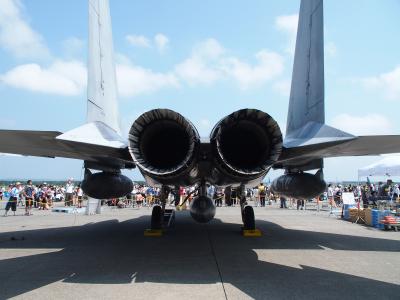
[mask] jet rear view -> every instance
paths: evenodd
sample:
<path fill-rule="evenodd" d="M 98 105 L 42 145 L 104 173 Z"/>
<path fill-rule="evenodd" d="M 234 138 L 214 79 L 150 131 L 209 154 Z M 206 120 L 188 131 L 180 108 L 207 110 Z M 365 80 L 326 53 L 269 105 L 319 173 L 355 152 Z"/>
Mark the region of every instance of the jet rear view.
<path fill-rule="evenodd" d="M 212 220 L 215 214 L 214 202 L 207 194 L 207 185 L 235 186 L 245 229 L 255 229 L 254 210 L 246 201 L 246 187 L 253 187 L 259 184 L 271 168 L 284 170 L 285 174 L 275 180 L 272 184 L 273 191 L 277 194 L 290 197 L 307 199 L 315 197 L 324 191 L 326 184 L 323 177 L 323 159 L 329 157 L 385 154 L 400 152 L 400 136 L 355 136 L 331 127 L 325 124 L 323 16 L 323 0 L 301 0 L 287 121 L 286 134 L 284 139 L 277 123 L 270 115 L 259 110 L 246 108 L 236 111 L 221 119 L 214 127 L 208 139 L 201 139 L 196 129 L 190 121 L 178 113 L 168 109 L 153 109 L 143 114 L 133 123 L 128 137 L 121 136 L 109 5 L 107 0 L 89 0 L 89 40 L 87 102 L 87 123 L 64 133 L 54 131 L 0 130 L 0 152 L 45 157 L 63 157 L 84 160 L 85 174 L 81 187 L 88 196 L 101 199 L 122 197 L 132 191 L 132 180 L 121 174 L 121 170 L 138 167 L 149 185 L 161 186 L 160 205 L 153 209 L 151 227 L 159 228 L 164 215 L 168 194 L 175 187 L 196 185 L 197 194 L 191 204 L 191 214 L 197 222 L 207 222 Z"/>

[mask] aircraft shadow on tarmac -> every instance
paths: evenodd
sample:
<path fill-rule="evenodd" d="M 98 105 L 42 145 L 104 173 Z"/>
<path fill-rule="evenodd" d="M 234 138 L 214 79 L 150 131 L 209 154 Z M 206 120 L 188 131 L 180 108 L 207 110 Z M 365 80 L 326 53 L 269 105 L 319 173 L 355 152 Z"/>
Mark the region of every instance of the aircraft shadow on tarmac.
<path fill-rule="evenodd" d="M 307 266 L 297 268 L 260 261 L 254 249 L 322 249 L 321 245 L 336 250 L 367 251 L 400 251 L 400 241 L 286 229 L 267 221 L 257 221 L 258 226 L 266 233 L 262 238 L 244 238 L 239 235 L 239 224 L 224 223 L 217 219 L 206 225 L 195 224 L 186 214 L 179 214 L 175 228 L 168 231 L 166 235 L 160 238 L 143 237 L 143 231 L 148 225 L 149 217 L 142 217 L 122 222 L 113 220 L 72 227 L 31 230 L 0 234 L 0 249 L 58 248 L 63 250 L 53 252 L 0 260 L 0 298 L 7 298 L 19 295 L 61 280 L 72 283 L 115 284 L 138 282 L 173 283 L 178 284 L 216 284 L 220 279 L 212 253 L 214 248 L 224 282 L 231 284 L 249 296 L 257 299 L 280 298 L 335 299 L 352 295 L 356 298 L 397 298 L 400 292 L 400 286 L 393 284 Z"/>

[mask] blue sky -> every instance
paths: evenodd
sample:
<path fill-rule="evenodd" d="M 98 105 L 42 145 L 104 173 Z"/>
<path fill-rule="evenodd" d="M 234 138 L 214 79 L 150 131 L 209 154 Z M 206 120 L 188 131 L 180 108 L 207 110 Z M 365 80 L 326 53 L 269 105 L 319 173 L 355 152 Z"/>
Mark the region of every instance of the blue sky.
<path fill-rule="evenodd" d="M 252 1 L 250 6 L 246 1 L 121 1 L 110 1 L 119 86 L 122 129 L 126 133 L 137 116 L 150 109 L 164 107 L 178 111 L 191 120 L 202 135 L 207 135 L 217 121 L 235 110 L 246 107 L 258 108 L 267 112 L 275 118 L 284 130 L 286 118 L 299 1 Z M 41 0 L 31 1 L 0 0 L 0 82 L 1 108 L 0 128 L 9 129 L 53 130 L 66 131 L 85 123 L 86 103 L 87 13 L 87 2 L 82 0 L 60 1 Z M 327 123 L 354 134 L 400 134 L 399 116 L 400 100 L 400 2 L 395 0 L 334 0 L 326 0 L 324 4 L 325 34 L 325 94 Z M 0 178 L 34 178 L 61 179 L 69 177 L 81 178 L 82 162 L 64 159 L 52 159 L 0 156 Z M 376 157 L 329 159 L 325 161 L 325 175 L 328 180 L 352 180 L 357 178 L 357 169 L 375 161 Z M 129 176 L 135 179 L 141 178 L 137 171 L 130 171 Z M 278 173 L 270 173 L 272 178 Z"/>

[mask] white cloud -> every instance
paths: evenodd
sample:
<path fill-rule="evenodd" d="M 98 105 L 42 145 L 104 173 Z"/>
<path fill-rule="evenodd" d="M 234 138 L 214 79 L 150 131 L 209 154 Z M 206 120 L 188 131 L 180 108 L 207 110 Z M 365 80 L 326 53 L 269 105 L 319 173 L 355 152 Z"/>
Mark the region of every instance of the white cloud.
<path fill-rule="evenodd" d="M 266 50 L 261 50 L 255 55 L 256 63 L 252 65 L 239 59 L 239 58 L 229 55 L 227 50 L 215 39 L 208 39 L 195 46 L 191 56 L 175 67 L 176 74 L 190 85 L 204 84 L 208 85 L 223 79 L 230 79 L 236 81 L 241 89 L 245 90 L 262 84 L 274 78 L 282 73 L 284 64 L 282 56 L 277 53 Z"/>
<path fill-rule="evenodd" d="M 336 128 L 355 135 L 392 134 L 394 133 L 394 127 L 390 120 L 386 117 L 382 115 L 378 114 L 368 114 L 361 116 L 356 116 L 344 113 L 336 116 L 332 119 L 331 125 Z"/>
<path fill-rule="evenodd" d="M 375 90 L 380 93 L 389 100 L 395 100 L 400 101 L 400 66 L 398 66 L 393 70 L 376 76 L 360 78 L 355 80 L 356 82 L 360 82 L 366 89 L 371 90 Z"/>
<path fill-rule="evenodd" d="M 159 33 L 154 36 L 154 42 L 157 48 L 160 53 L 163 53 L 168 45 L 169 41 L 168 37 L 166 35 Z"/>
<path fill-rule="evenodd" d="M 60 60 L 55 60 L 50 56 L 50 52 L 45 44 L 41 35 L 32 29 L 27 21 L 22 14 L 23 7 L 18 0 L 2 0 L 0 12 L 0 46 L 18 58 L 31 59 L 41 59 L 46 58 L 54 61 L 48 66 L 44 67 L 36 63 L 23 64 L 15 67 L 5 73 L 0 75 L 0 82 L 13 87 L 31 91 L 68 96 L 77 95 L 81 93 L 86 85 L 86 68 L 81 62 L 73 60 L 68 61 Z M 82 50 L 84 42 L 74 37 L 63 41 L 62 45 L 65 51 L 71 53 L 78 50 Z"/>
<path fill-rule="evenodd" d="M 37 64 L 28 64 L 20 65 L 12 69 L 0 76 L 0 81 L 5 84 L 13 87 L 31 91 L 67 96 L 71 96 L 81 94 L 86 85 L 86 68 L 81 62 L 75 61 L 64 61 L 58 60 L 47 68 L 44 68 Z"/>
<path fill-rule="evenodd" d="M 292 55 L 294 54 L 295 48 L 296 39 L 298 22 L 298 14 L 294 14 L 292 15 L 284 15 L 276 17 L 275 21 L 275 25 L 278 30 L 283 32 L 287 35 L 289 39 L 288 44 L 286 47 L 285 52 L 286 52 Z"/>
<path fill-rule="evenodd" d="M 337 53 L 337 48 L 335 44 L 336 43 L 331 42 L 327 42 L 329 43 L 326 43 L 324 49 L 326 54 L 331 57 L 335 57 Z"/>
<path fill-rule="evenodd" d="M 226 65 L 224 68 L 227 74 L 236 80 L 239 84 L 240 88 L 245 90 L 251 87 L 260 85 L 272 79 L 279 75 L 283 72 L 284 65 L 282 56 L 277 53 L 265 50 L 262 50 L 255 55 L 258 64 L 253 65 L 243 62 L 236 58 L 230 58 L 226 59 Z"/>
<path fill-rule="evenodd" d="M 74 57 L 81 56 L 85 50 L 85 43 L 82 39 L 75 37 L 71 37 L 62 41 L 62 47 L 64 52 L 66 56 L 70 57 Z"/>
<path fill-rule="evenodd" d="M 225 50 L 215 39 L 208 39 L 195 46 L 191 56 L 175 67 L 175 72 L 179 77 L 190 85 L 204 84 L 209 85 L 222 78 L 223 74 L 221 68 L 219 59 L 220 59 Z"/>
<path fill-rule="evenodd" d="M 196 85 L 201 84 L 209 85 L 220 79 L 222 75 L 220 71 L 210 66 L 209 66 L 207 62 L 198 57 L 190 57 L 175 67 L 175 71 L 178 76 L 192 86 Z"/>
<path fill-rule="evenodd" d="M 130 64 L 120 64 L 116 66 L 117 79 L 119 94 L 124 97 L 133 97 L 142 94 L 147 94 L 165 88 L 179 88 L 179 82 L 175 75 L 171 73 L 166 73 L 168 74 L 153 72 L 152 70 Z"/>
<path fill-rule="evenodd" d="M 273 89 L 281 95 L 284 96 L 289 96 L 290 94 L 291 85 L 291 81 L 289 80 L 279 80 L 281 81 L 276 81 L 273 85 Z"/>
<path fill-rule="evenodd" d="M 193 56 L 208 59 L 216 59 L 218 58 L 226 52 L 225 48 L 215 39 L 211 38 L 208 39 L 200 43 L 195 46 L 193 52 Z"/>
<path fill-rule="evenodd" d="M 255 56 L 255 62 L 251 64 L 231 55 L 217 40 L 210 38 L 196 45 L 189 57 L 176 65 L 170 71 L 158 72 L 132 63 L 129 58 L 122 54 L 116 52 L 116 69 L 119 94 L 124 97 L 134 97 L 139 95 L 152 93 L 164 88 L 179 88 L 185 83 L 191 85 L 207 85 L 222 80 L 230 80 L 235 82 L 237 86 L 244 90 L 261 85 L 279 76 L 283 70 L 283 58 L 279 54 L 266 50 L 259 51 Z M 86 85 L 86 69 L 81 62 L 57 60 L 47 67 L 34 63 L 17 66 L 0 76 L 0 81 L 4 84 L 17 88 L 38 92 L 62 95 L 78 95 Z M 65 48 L 71 50 L 78 50 L 83 42 L 75 37 L 64 41 Z M 165 48 L 165 42 L 161 42 L 160 46 Z M 281 88 L 278 83 L 276 88 Z"/>
<path fill-rule="evenodd" d="M 115 55 L 114 56 L 115 64 L 119 64 L 126 65 L 131 64 L 131 61 L 129 57 L 121 53 L 117 52 L 113 54 Z"/>
<path fill-rule="evenodd" d="M 37 64 L 26 64 L 18 66 L 0 76 L 0 82 L 13 87 L 36 92 L 66 96 L 73 96 L 81 94 L 86 86 L 87 82 L 87 72 L 86 68 L 81 62 L 75 61 L 63 61 L 57 60 L 46 69 Z M 139 66 L 133 65 L 128 59 L 124 57 L 123 64 L 116 64 L 116 70 L 119 94 L 123 97 L 132 97 L 157 91 L 164 88 L 179 88 L 179 82 L 174 74 L 170 73 L 157 73 Z"/>
<path fill-rule="evenodd" d="M 155 47 L 161 54 L 165 51 L 168 46 L 169 42 L 169 38 L 165 35 L 161 33 L 159 33 L 154 36 L 153 40 L 152 40 L 147 37 L 143 35 L 126 35 L 125 39 L 133 46 L 138 47 L 149 48 L 151 48 Z"/>
<path fill-rule="evenodd" d="M 47 58 L 50 56 L 50 52 L 45 44 L 41 35 L 32 29 L 27 21 L 23 17 L 21 13 L 22 6 L 18 0 L 1 0 L 0 19 L 0 47 L 11 53 L 14 56 L 18 58 Z"/>
<path fill-rule="evenodd" d="M 128 35 L 124 38 L 133 46 L 138 47 L 150 48 L 151 47 L 151 43 L 149 39 L 146 37 L 142 35 Z"/>

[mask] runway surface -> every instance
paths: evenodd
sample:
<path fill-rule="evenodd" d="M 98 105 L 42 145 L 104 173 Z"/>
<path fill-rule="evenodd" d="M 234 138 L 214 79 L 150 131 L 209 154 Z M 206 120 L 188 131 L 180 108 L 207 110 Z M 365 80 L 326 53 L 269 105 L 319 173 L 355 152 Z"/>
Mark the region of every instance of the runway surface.
<path fill-rule="evenodd" d="M 217 208 L 216 219 L 205 225 L 195 223 L 186 211 L 177 213 L 175 228 L 170 229 L 160 238 L 143 237 L 143 231 L 148 227 L 151 210 L 147 208 L 105 209 L 101 215 L 89 216 L 36 211 L 34 216 L 23 216 L 23 209 L 18 211 L 18 216 L 0 217 L 0 298 L 35 299 L 261 299 L 400 299 L 400 234 L 395 232 L 385 232 L 329 217 L 328 212 L 285 210 L 273 207 L 255 209 L 257 225 L 264 233 L 261 238 L 245 238 L 240 235 L 240 213 L 238 207 Z"/>

